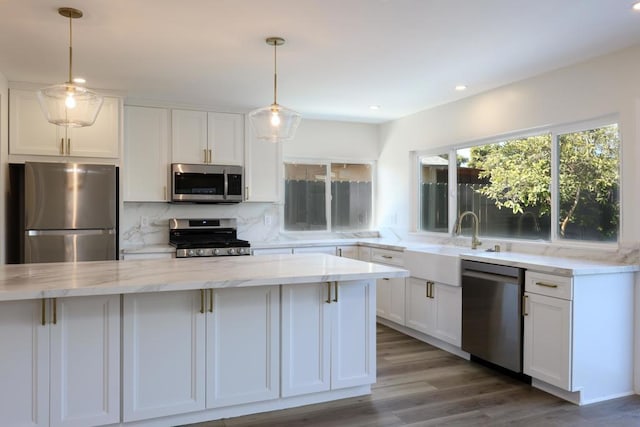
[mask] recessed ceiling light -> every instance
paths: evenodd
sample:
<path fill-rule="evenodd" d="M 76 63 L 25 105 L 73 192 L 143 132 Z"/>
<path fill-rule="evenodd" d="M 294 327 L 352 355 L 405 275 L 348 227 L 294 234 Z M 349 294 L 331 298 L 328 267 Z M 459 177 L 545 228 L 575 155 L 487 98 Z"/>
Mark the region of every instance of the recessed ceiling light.
<path fill-rule="evenodd" d="M 634 3 L 632 7 L 634 11 L 640 11 L 640 1 L 638 1 Z"/>
<path fill-rule="evenodd" d="M 465 85 L 457 85 L 456 87 L 455 85 L 455 90 L 458 91 L 463 91 L 467 89 L 467 86 Z"/>
<path fill-rule="evenodd" d="M 79 84 L 85 84 L 87 80 L 81 77 L 75 77 L 74 79 L 73 77 L 73 82 Z"/>
<path fill-rule="evenodd" d="M 370 105 L 369 109 L 370 108 L 372 110 L 380 110 L 382 107 L 379 105 Z"/>

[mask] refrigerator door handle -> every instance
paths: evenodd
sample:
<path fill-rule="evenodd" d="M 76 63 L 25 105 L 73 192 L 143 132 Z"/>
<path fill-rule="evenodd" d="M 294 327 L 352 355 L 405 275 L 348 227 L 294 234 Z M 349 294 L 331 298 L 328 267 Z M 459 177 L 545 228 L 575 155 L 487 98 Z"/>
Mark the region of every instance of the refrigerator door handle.
<path fill-rule="evenodd" d="M 66 230 L 26 230 L 25 232 L 26 236 L 55 236 L 78 235 L 115 235 L 115 229 L 96 229 L 78 230 L 68 229 Z"/>

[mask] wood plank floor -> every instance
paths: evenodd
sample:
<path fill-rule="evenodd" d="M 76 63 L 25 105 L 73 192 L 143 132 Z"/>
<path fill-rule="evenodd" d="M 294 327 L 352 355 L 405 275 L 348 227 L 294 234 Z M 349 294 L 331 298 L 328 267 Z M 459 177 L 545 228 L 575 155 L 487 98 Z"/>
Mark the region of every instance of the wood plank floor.
<path fill-rule="evenodd" d="M 521 426 L 585 426 L 589 427 L 612 426 L 623 427 L 640 426 L 640 396 L 632 396 L 580 407 L 569 403 L 475 363 L 464 360 L 381 325 L 377 325 L 377 342 L 378 382 L 373 386 L 372 395 L 326 403 L 193 425 L 190 427 L 301 426 L 329 427 L 334 426 L 494 426 L 510 425 Z"/>

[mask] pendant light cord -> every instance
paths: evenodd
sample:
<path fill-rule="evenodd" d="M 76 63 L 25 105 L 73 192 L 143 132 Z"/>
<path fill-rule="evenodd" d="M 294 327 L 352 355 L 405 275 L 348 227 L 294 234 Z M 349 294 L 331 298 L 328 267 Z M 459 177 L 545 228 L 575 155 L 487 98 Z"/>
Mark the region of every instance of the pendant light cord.
<path fill-rule="evenodd" d="M 72 84 L 72 21 L 73 19 L 71 15 L 69 17 L 69 77 L 68 82 Z"/>
<path fill-rule="evenodd" d="M 277 106 L 277 56 L 276 52 L 277 48 L 277 43 L 274 43 L 274 100 L 273 104 Z"/>

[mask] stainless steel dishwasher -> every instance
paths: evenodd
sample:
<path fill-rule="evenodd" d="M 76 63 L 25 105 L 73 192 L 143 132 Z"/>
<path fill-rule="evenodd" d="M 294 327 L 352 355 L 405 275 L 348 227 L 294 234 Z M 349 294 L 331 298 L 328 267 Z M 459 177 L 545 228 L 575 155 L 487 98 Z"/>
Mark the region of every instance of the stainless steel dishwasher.
<path fill-rule="evenodd" d="M 461 260 L 462 289 L 462 349 L 478 358 L 517 373 L 522 373 L 522 350 L 523 332 L 522 301 L 524 281 L 524 269 L 472 261 Z"/>

